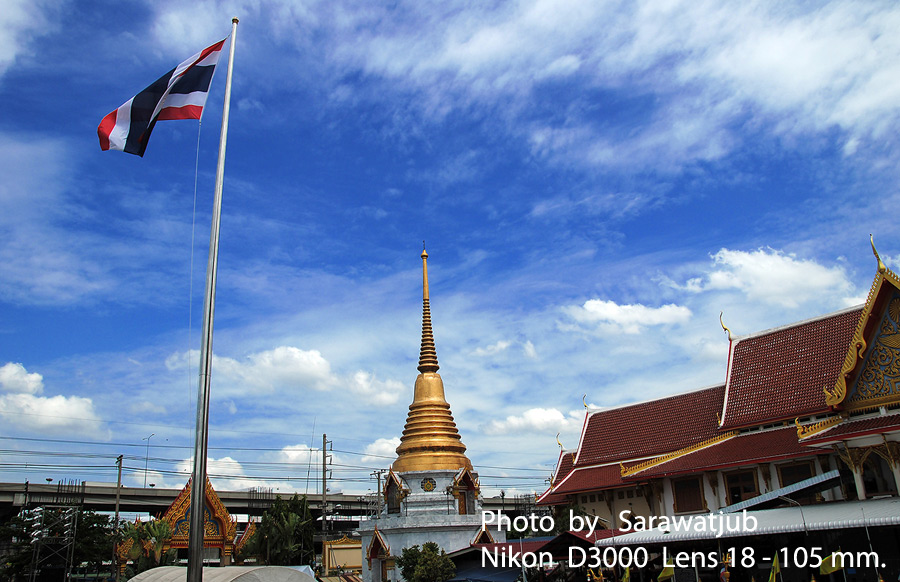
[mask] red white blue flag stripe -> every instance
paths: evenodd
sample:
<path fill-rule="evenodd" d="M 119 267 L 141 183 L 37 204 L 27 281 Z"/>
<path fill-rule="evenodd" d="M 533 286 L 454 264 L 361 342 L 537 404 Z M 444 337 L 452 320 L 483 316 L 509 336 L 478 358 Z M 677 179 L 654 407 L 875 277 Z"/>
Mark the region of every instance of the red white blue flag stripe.
<path fill-rule="evenodd" d="M 101 149 L 105 151 L 110 149 L 143 156 L 153 128 L 158 120 L 188 119 L 200 119 L 207 97 L 212 78 L 226 39 L 224 39 L 186 60 L 114 111 L 105 116 L 98 127 L 98 133 Z"/>

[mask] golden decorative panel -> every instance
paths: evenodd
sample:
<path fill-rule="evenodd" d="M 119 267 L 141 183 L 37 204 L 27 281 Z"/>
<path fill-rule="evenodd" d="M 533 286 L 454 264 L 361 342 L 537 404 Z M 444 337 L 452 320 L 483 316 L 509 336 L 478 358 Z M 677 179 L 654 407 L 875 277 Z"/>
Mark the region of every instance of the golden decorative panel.
<path fill-rule="evenodd" d="M 868 351 L 863 362 L 862 370 L 845 399 L 845 407 L 850 410 L 865 409 L 900 402 L 900 294 L 895 291 L 878 327 L 878 333 Z"/>

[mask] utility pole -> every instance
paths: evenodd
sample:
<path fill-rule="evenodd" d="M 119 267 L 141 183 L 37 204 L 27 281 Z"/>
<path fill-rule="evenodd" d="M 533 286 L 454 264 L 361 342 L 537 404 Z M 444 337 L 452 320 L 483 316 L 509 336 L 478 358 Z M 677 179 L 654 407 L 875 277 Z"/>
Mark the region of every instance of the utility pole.
<path fill-rule="evenodd" d="M 379 469 L 370 474 L 375 477 L 376 477 L 377 481 L 376 513 L 376 520 L 380 516 L 382 508 L 382 497 L 381 478 L 382 474 L 388 471 L 385 469 Z"/>
<path fill-rule="evenodd" d="M 321 507 L 323 543 L 325 539 L 326 530 L 327 500 L 326 496 L 327 490 L 327 464 L 330 457 L 327 453 L 327 446 L 332 442 L 327 440 L 326 436 L 323 432 L 322 449 L 322 488 Z"/>
<path fill-rule="evenodd" d="M 118 537 L 120 525 L 119 522 L 120 496 L 122 472 L 123 455 L 119 455 L 116 460 L 118 477 L 117 475 L 117 483 L 115 509 L 114 529 L 116 536 L 116 542 L 119 541 Z M 114 544 L 113 551 L 113 558 L 112 563 L 116 569 L 116 582 L 119 582 L 120 578 L 120 574 L 118 562 L 118 557 Z"/>

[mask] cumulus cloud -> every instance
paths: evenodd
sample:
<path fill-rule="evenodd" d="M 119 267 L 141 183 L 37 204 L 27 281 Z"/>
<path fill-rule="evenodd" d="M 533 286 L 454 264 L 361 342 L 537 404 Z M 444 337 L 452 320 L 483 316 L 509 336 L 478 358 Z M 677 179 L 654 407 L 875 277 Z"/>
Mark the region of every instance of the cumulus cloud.
<path fill-rule="evenodd" d="M 304 350 L 290 346 L 280 346 L 273 349 L 250 354 L 243 360 L 213 355 L 213 368 L 217 377 L 224 385 L 224 393 L 235 397 L 252 394 L 269 394 L 284 388 L 309 388 L 319 391 L 328 391 L 338 388 L 345 388 L 368 403 L 377 406 L 383 406 L 395 403 L 405 391 L 405 385 L 395 380 L 382 380 L 377 378 L 374 373 L 361 370 L 345 375 L 333 372 L 330 364 L 318 350 Z M 168 370 L 183 369 L 189 362 L 198 362 L 199 356 L 197 351 L 172 354 L 165 360 Z"/>
<path fill-rule="evenodd" d="M 17 363 L 9 362 L 0 369 L 0 387 L 7 392 L 23 393 L 32 395 L 39 394 L 43 391 L 43 376 L 37 373 L 29 373 L 21 363 Z"/>
<path fill-rule="evenodd" d="M 264 488 L 273 489 L 285 487 L 285 482 L 278 480 L 269 480 L 247 476 L 247 471 L 240 462 L 228 455 L 217 459 L 210 457 L 207 462 L 207 474 L 215 489 L 235 491 L 256 488 Z M 179 462 L 175 469 L 177 476 L 170 475 L 164 476 L 160 473 L 153 471 L 147 471 L 147 481 L 155 483 L 157 487 L 180 488 L 184 487 L 193 470 L 193 456 Z M 134 471 L 131 478 L 136 484 L 143 485 L 144 471 Z"/>
<path fill-rule="evenodd" d="M 391 380 L 378 380 L 373 373 L 362 371 L 358 371 L 352 375 L 349 385 L 350 390 L 355 394 L 362 396 L 370 403 L 379 406 L 389 405 L 397 402 L 406 389 L 405 385 L 399 381 Z"/>
<path fill-rule="evenodd" d="M 650 307 L 640 304 L 628 304 L 622 305 L 610 300 L 592 299 L 587 301 L 580 307 L 571 307 L 566 310 L 576 321 L 585 324 L 595 324 L 604 325 L 627 334 L 637 334 L 647 327 L 652 326 L 684 324 L 690 320 L 692 313 L 687 307 L 671 304 L 664 305 L 659 307 Z"/>
<path fill-rule="evenodd" d="M 800 259 L 793 255 L 769 248 L 746 252 L 724 248 L 711 256 L 714 265 L 704 276 L 687 280 L 684 284 L 675 287 L 691 293 L 736 290 L 746 295 L 748 299 L 762 303 L 792 308 L 824 296 L 840 297 L 847 306 L 856 301 L 853 285 L 844 269 L 839 266 L 826 267 L 812 260 Z"/>
<path fill-rule="evenodd" d="M 543 432 L 561 432 L 568 431 L 581 426 L 584 417 L 572 412 L 568 416 L 555 408 L 531 408 L 519 415 L 511 415 L 502 420 L 494 420 L 484 427 L 484 431 L 488 434 L 520 433 L 532 431 Z"/>
<path fill-rule="evenodd" d="M 366 446 L 364 450 L 365 456 L 361 457 L 363 462 L 379 464 L 383 465 L 389 462 L 396 457 L 396 449 L 401 443 L 399 436 L 390 438 L 380 438 Z"/>
<path fill-rule="evenodd" d="M 29 373 L 22 364 L 9 362 L 0 369 L 0 387 L 3 391 L 0 395 L 0 416 L 10 425 L 57 434 L 64 432 L 70 434 L 74 429 L 80 432 L 97 433 L 100 426 L 100 421 L 95 412 L 92 400 L 88 398 L 58 395 L 50 396 L 39 396 L 44 392 L 43 377 L 37 373 Z"/>

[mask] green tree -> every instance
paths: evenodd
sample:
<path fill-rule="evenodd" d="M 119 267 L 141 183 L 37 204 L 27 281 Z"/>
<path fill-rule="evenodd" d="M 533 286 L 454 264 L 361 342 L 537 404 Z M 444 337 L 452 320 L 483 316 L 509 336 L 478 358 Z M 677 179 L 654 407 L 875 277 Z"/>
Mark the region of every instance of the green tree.
<path fill-rule="evenodd" d="M 313 543 L 314 523 L 306 496 L 295 495 L 287 501 L 277 495 L 274 503 L 264 514 L 255 534 L 248 542 L 241 555 L 251 555 L 270 565 L 287 565 L 310 564 L 316 559 Z"/>
<path fill-rule="evenodd" d="M 406 582 L 444 582 L 452 578 L 456 572 L 455 565 L 443 550 L 434 542 L 425 542 L 420 549 L 418 545 L 403 549 L 401 557 L 397 561 L 402 576 Z"/>
<path fill-rule="evenodd" d="M 152 556 L 154 561 L 154 565 L 158 566 L 165 565 L 167 560 L 163 560 L 163 550 L 170 540 L 172 536 L 172 532 L 171 527 L 168 522 L 161 520 L 149 521 L 145 528 L 152 546 Z"/>

